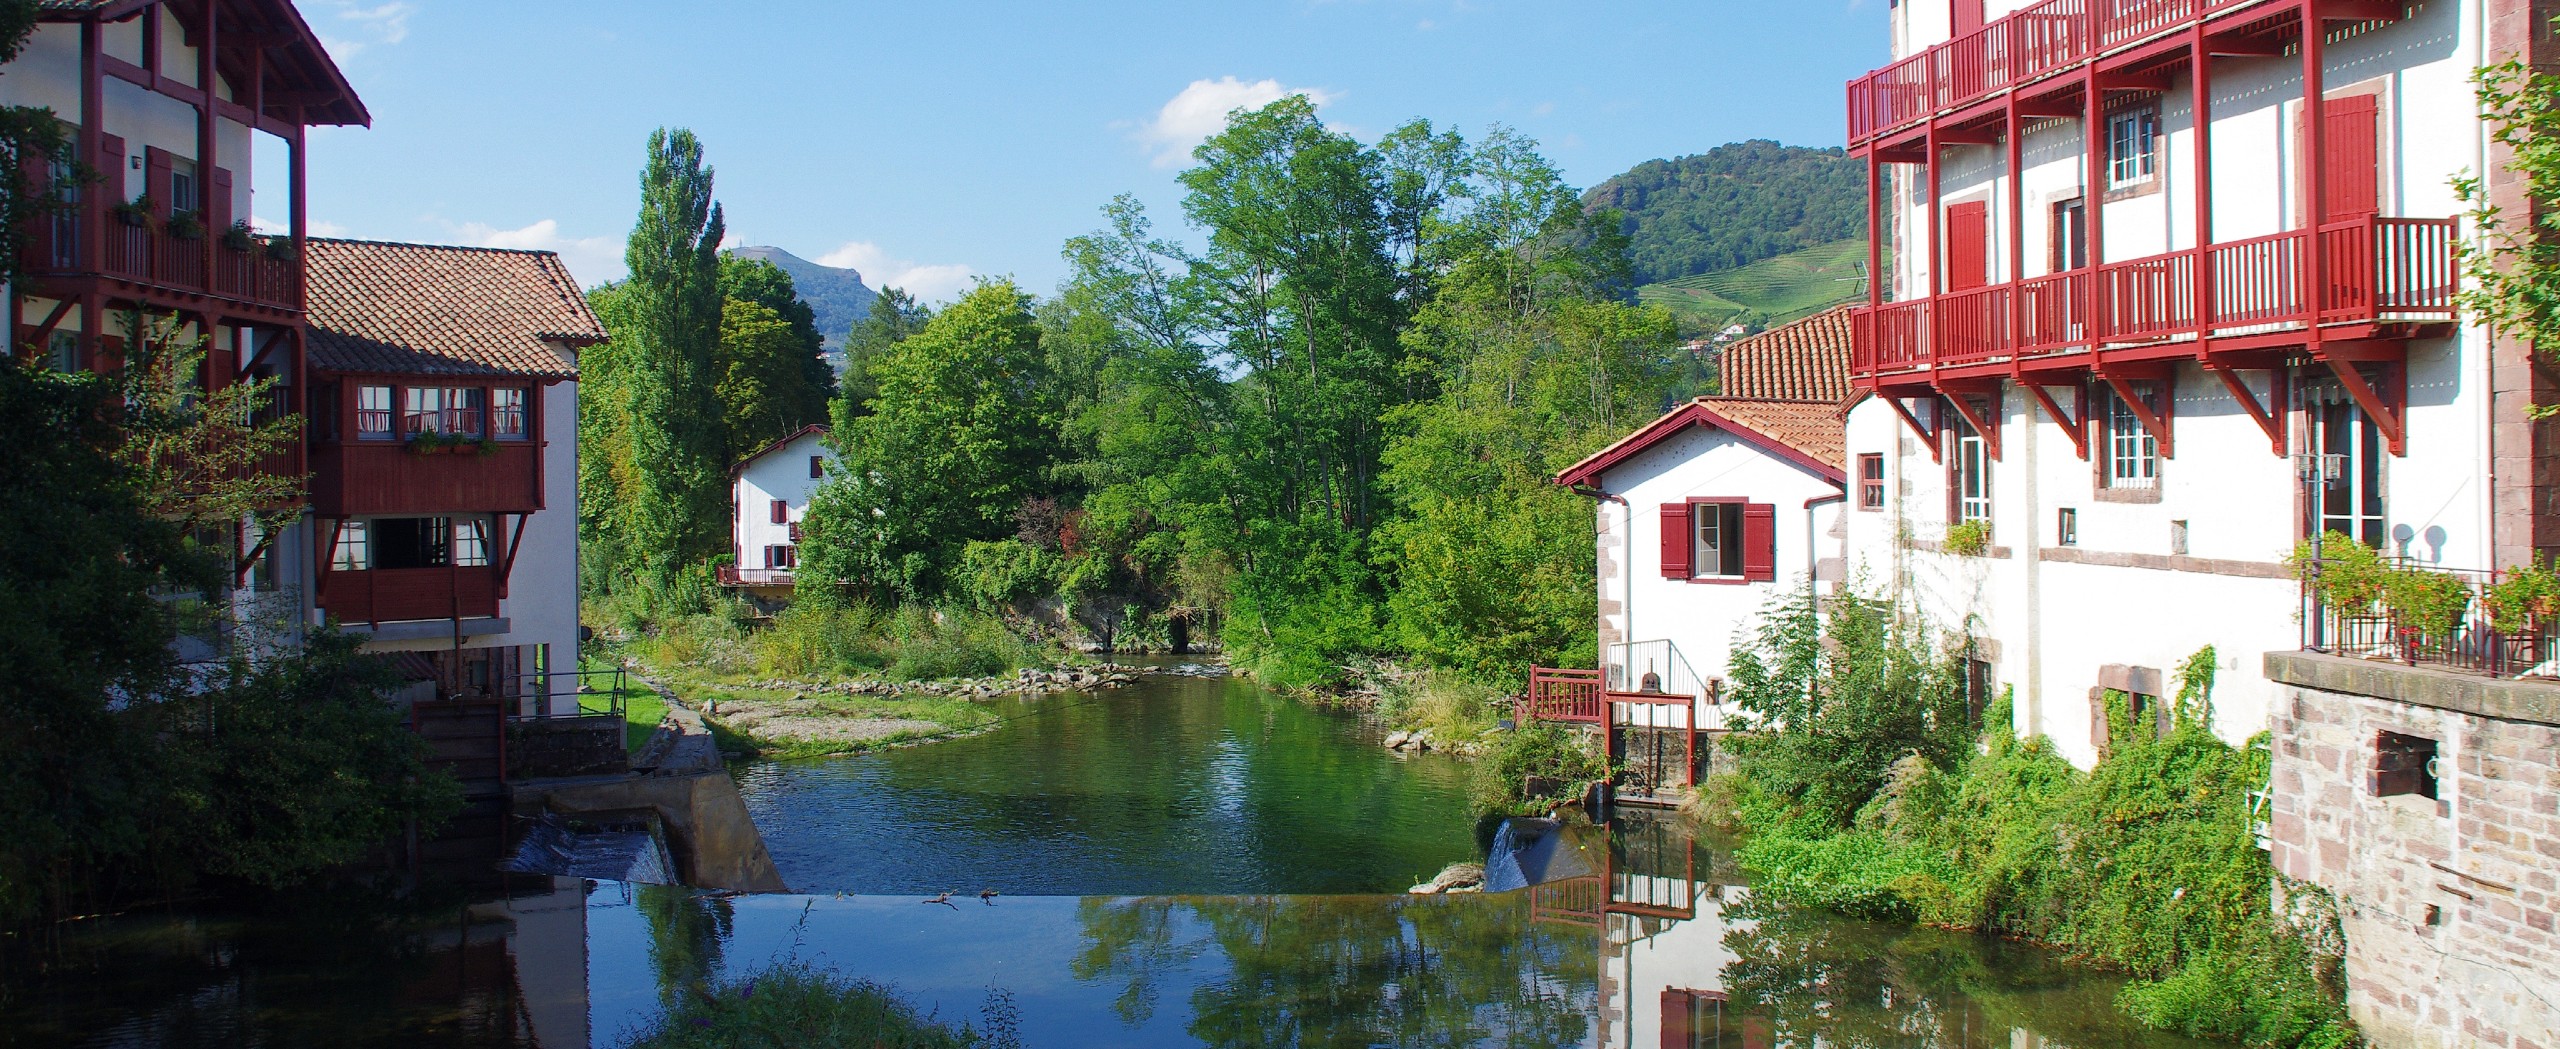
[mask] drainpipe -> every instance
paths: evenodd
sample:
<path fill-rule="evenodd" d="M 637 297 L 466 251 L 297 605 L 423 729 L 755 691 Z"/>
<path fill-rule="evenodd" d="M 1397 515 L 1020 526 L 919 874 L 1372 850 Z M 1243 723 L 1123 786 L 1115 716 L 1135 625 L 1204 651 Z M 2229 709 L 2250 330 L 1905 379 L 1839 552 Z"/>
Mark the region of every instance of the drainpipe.
<path fill-rule="evenodd" d="M 1845 502 L 1847 496 L 1845 491 L 1811 498 L 1805 501 L 1807 541 L 1807 585 L 1809 595 L 1818 595 L 1816 576 L 1818 572 L 1818 556 L 1813 509 L 1820 505 Z"/>
<path fill-rule="evenodd" d="M 1623 644 L 1630 646 L 1630 661 L 1632 661 L 1633 621 L 1633 516 L 1631 503 L 1622 497 L 1603 490 L 1580 485 L 1571 485 L 1569 491 L 1602 502 L 1614 502 L 1622 507 L 1624 514 L 1622 569 L 1622 602 Z M 1606 653 L 1604 644 L 1601 661 L 1605 675 Z"/>

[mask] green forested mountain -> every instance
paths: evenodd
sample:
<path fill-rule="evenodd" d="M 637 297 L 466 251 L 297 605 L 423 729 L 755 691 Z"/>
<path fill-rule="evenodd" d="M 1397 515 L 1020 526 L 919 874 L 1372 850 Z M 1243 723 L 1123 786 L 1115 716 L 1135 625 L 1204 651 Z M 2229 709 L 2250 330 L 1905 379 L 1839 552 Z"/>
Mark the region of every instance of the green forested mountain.
<path fill-rule="evenodd" d="M 1647 162 L 1584 193 L 1586 208 L 1616 208 L 1624 213 L 1636 283 L 1651 284 L 1733 269 L 1788 253 L 1865 235 L 1865 202 L 1858 165 L 1841 150 L 1786 146 L 1766 139 L 1721 145 L 1703 154 Z"/>

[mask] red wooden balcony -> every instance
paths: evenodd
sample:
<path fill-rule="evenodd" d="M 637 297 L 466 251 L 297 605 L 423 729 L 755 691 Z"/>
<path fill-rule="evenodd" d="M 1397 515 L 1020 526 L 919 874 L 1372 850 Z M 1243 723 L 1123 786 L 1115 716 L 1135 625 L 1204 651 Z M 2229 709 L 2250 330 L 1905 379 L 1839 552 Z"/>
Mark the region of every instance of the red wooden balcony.
<path fill-rule="evenodd" d="M 1918 122 L 1935 113 L 1961 108 L 2019 84 L 2045 78 L 2101 54 L 2185 27 L 2199 19 L 2257 5 L 2281 6 L 2284 0 L 2048 0 L 1865 75 L 1848 83 L 1848 136 L 1852 146 Z"/>
<path fill-rule="evenodd" d="M 343 624 L 360 624 L 495 617 L 498 612 L 499 566 L 348 570 L 321 572 L 314 603 Z"/>
<path fill-rule="evenodd" d="M 742 568 L 725 564 L 718 569 L 719 585 L 737 587 L 793 586 L 793 570 L 780 568 Z"/>
<path fill-rule="evenodd" d="M 1521 724 L 1543 721 L 1600 725 L 1605 721 L 1608 713 L 1602 671 L 1532 667 L 1528 694 L 1515 706 L 1515 721 Z"/>
<path fill-rule="evenodd" d="M 237 250 L 222 242 L 218 230 L 197 238 L 180 238 L 167 233 L 157 220 L 137 227 L 109 214 L 104 220 L 102 259 L 95 266 L 84 256 L 79 215 L 65 215 L 33 223 L 22 258 L 23 269 L 35 278 L 103 276 L 189 295 L 209 295 L 245 304 L 298 312 L 302 307 L 303 276 L 299 258 L 278 258 L 268 253 L 269 238 L 260 238 L 250 250 Z M 205 257 L 209 239 L 212 260 L 209 271 Z"/>
<path fill-rule="evenodd" d="M 328 517 L 475 512 L 527 513 L 543 507 L 538 459 L 542 449 L 533 441 L 492 441 L 487 455 L 469 446 L 438 449 L 424 454 L 401 441 L 357 441 L 315 442 L 310 450 L 311 504 L 315 513 Z"/>
<path fill-rule="evenodd" d="M 2323 277 L 2314 308 L 2305 306 L 2304 252 L 2313 239 L 2304 231 L 2294 231 L 1858 310 L 1854 318 L 1851 372 L 1861 383 L 1946 368 L 2029 362 L 2087 352 L 2186 341 L 2281 337 L 2317 325 L 2452 321 L 2457 274 L 2455 220 L 2367 217 L 2324 225 L 2317 234 Z"/>

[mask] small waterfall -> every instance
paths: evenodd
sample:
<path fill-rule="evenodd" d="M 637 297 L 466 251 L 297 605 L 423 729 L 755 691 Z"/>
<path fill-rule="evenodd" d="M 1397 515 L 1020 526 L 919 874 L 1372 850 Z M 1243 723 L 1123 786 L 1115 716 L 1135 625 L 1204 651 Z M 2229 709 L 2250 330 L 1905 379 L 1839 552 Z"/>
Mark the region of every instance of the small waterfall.
<path fill-rule="evenodd" d="M 1485 863 L 1484 891 L 1499 892 L 1523 889 L 1554 880 L 1597 874 L 1601 869 L 1600 858 L 1591 854 L 1587 836 L 1573 833 L 1560 820 L 1531 817 L 1516 817 L 1505 820 L 1496 833 Z"/>
<path fill-rule="evenodd" d="M 552 813 L 544 813 L 526 831 L 511 858 L 501 866 L 511 872 L 650 884 L 678 884 L 655 814 L 636 814 L 623 818 L 569 820 Z"/>

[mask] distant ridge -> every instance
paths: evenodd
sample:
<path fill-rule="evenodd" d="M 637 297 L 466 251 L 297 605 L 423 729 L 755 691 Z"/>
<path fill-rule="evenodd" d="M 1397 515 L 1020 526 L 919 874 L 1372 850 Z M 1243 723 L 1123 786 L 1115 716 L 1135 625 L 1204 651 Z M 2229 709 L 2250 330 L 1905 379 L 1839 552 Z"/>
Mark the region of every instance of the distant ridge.
<path fill-rule="evenodd" d="M 854 323 L 866 317 L 877 293 L 865 284 L 861 275 L 856 269 L 827 266 L 805 260 L 775 246 L 748 246 L 729 250 L 736 257 L 769 261 L 790 275 L 800 298 L 811 306 L 815 323 L 828 351 L 838 350 Z"/>

